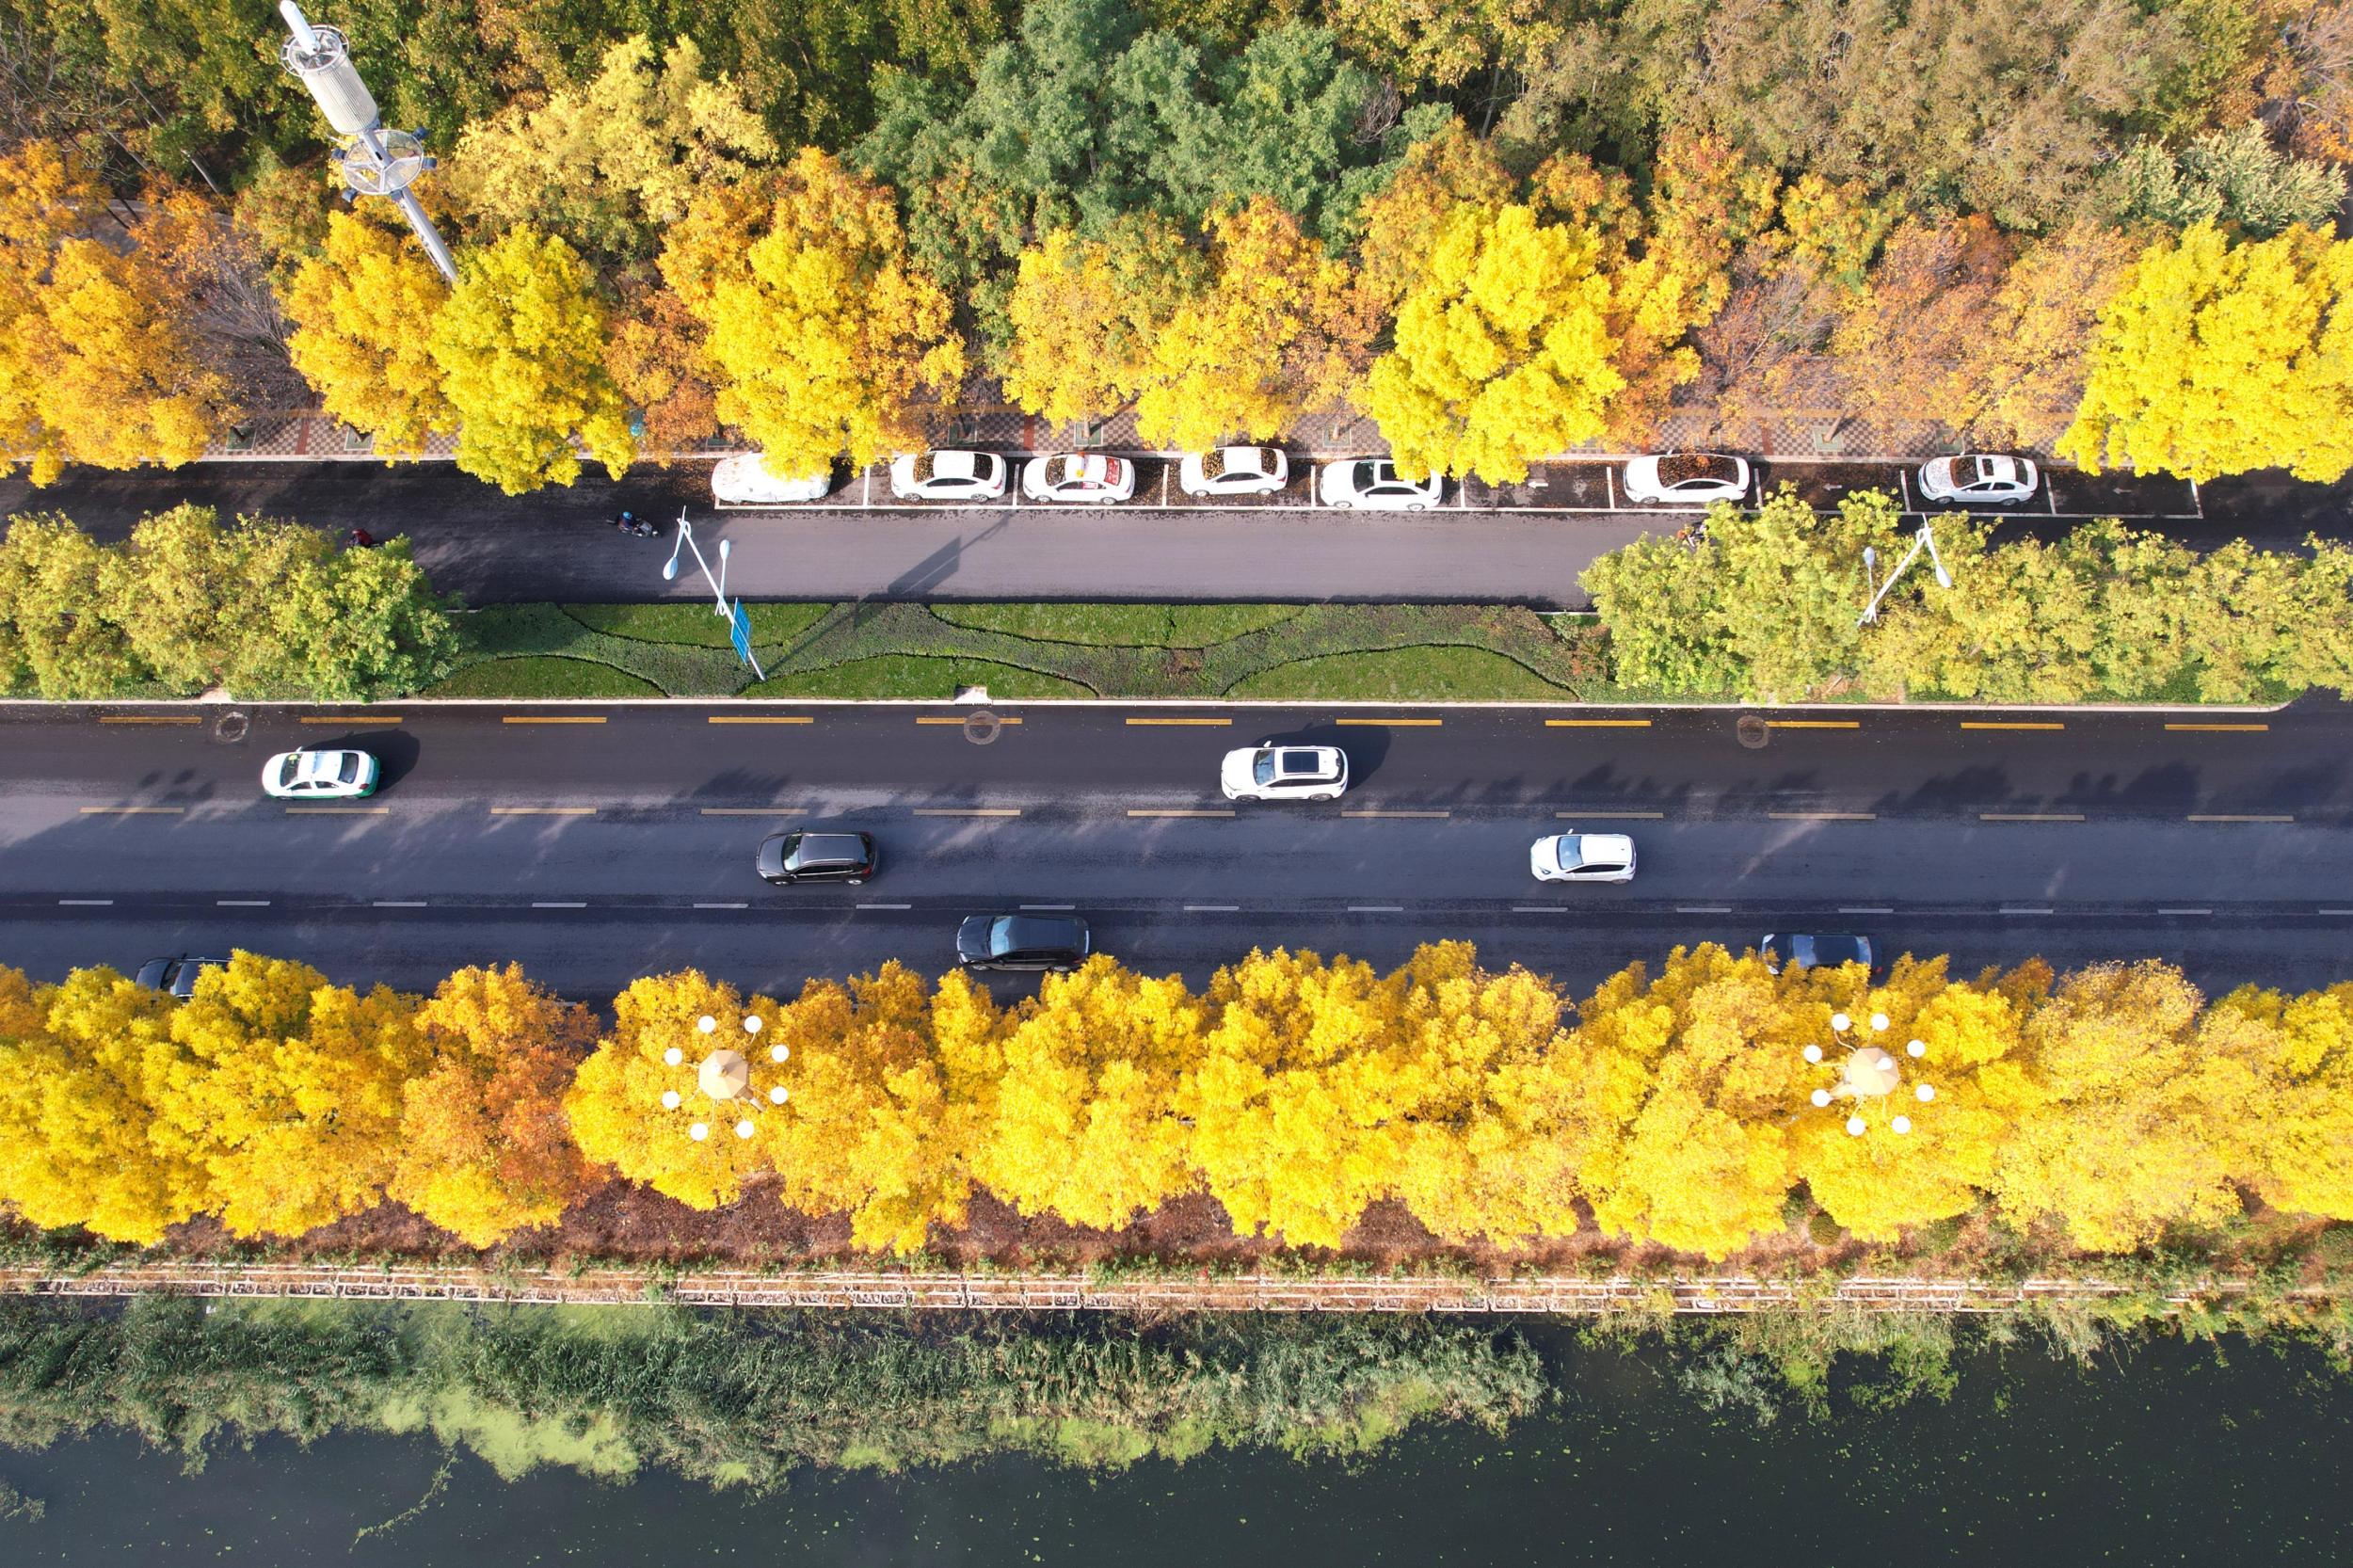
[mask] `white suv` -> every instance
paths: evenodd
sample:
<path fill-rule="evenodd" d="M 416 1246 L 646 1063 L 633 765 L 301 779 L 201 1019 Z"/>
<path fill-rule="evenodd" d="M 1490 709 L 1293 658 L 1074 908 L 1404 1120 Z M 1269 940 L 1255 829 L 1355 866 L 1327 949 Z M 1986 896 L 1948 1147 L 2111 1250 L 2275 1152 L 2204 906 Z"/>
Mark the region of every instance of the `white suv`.
<path fill-rule="evenodd" d="M 1339 798 L 1349 784 L 1346 754 L 1335 746 L 1267 744 L 1227 752 L 1221 767 L 1222 791 L 1228 799 L 1327 801 Z"/>

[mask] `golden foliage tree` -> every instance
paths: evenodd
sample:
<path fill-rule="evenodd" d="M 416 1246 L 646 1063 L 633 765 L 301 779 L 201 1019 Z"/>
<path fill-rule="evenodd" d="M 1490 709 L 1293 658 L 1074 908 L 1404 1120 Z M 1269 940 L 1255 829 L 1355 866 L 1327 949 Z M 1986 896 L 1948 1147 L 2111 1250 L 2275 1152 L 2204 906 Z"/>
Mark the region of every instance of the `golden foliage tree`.
<path fill-rule="evenodd" d="M 2127 233 L 2092 222 L 2078 222 L 2027 246 L 2009 267 L 1986 312 L 1960 341 L 1960 360 L 1947 387 L 1955 400 L 1947 419 L 1991 447 L 2040 446 L 2063 435 L 2083 398 L 2088 355 L 2101 313 L 2129 276 L 2141 243 Z"/>
<path fill-rule="evenodd" d="M 176 1054 L 169 1031 L 172 999 L 104 968 L 75 970 L 62 985 L 32 986 L 21 971 L 0 968 L 0 1194 L 32 1224 L 47 1228 L 80 1225 L 105 1239 L 152 1245 L 172 1225 L 203 1210 L 211 1203 L 206 1172 L 199 1163 L 156 1147 L 149 1134 Z"/>
<path fill-rule="evenodd" d="M 1976 391 L 1967 380 L 1970 346 L 1987 334 L 1986 323 L 2012 256 L 2013 244 L 1985 217 L 1975 216 L 1955 219 L 1908 219 L 1897 226 L 1861 287 L 1842 294 L 1843 315 L 1829 344 L 1841 382 L 1840 408 L 1883 426 L 1899 427 L 1952 422 L 1954 409 L 1972 400 Z"/>
<path fill-rule="evenodd" d="M 730 1101 L 713 1102 L 699 1089 L 698 1067 L 714 1048 L 725 1046 L 751 1059 L 757 1082 L 770 1081 L 763 1053 L 773 1039 L 782 1009 L 769 997 L 745 998 L 734 988 L 692 970 L 637 979 L 616 1000 L 614 1024 L 579 1068 L 562 1106 L 582 1153 L 693 1208 L 711 1210 L 738 1200 L 746 1183 L 771 1170 L 767 1142 L 736 1135 L 744 1109 Z M 756 1038 L 741 1027 L 745 1016 L 759 1016 L 764 1026 Z M 715 1020 L 710 1034 L 698 1028 L 705 1016 Z"/>
<path fill-rule="evenodd" d="M 973 1152 L 975 1178 L 1027 1214 L 1053 1212 L 1077 1224 L 1115 1228 L 1193 1186 L 1186 1134 L 1175 1106 L 1179 1074 L 1200 1055 L 1206 1011 L 1178 977 L 1146 978 L 1098 953 L 1074 975 L 1048 977 L 1036 1000 L 1024 1004 L 1003 1030 L 964 1032 L 966 1048 L 980 1044 L 985 1051 L 962 1068 L 966 1081 L 992 1081 L 992 1112 Z"/>
<path fill-rule="evenodd" d="M 2353 1220 L 2353 983 L 2340 983 L 2324 990 L 2293 996 L 2249 986 L 2232 993 L 2214 1005 L 2216 1015 L 2233 1016 L 2261 1031 L 2255 1041 L 2265 1069 L 2262 1099 L 2248 1111 L 2249 1176 L 2265 1200 L 2278 1208 L 2342 1221 Z"/>
<path fill-rule="evenodd" d="M 616 479 L 635 456 L 624 405 L 604 364 L 605 312 L 581 258 L 560 238 L 520 224 L 492 244 L 460 256 L 460 281 L 431 322 L 428 349 L 443 374 L 443 391 L 459 422 L 456 465 L 512 496 L 549 484 L 570 485 L 580 473 L 574 438 Z"/>
<path fill-rule="evenodd" d="M 390 1195 L 476 1248 L 491 1246 L 518 1230 L 552 1224 L 570 1202 L 595 1185 L 596 1174 L 573 1142 L 562 1104 L 580 1061 L 596 1044 L 599 1024 L 593 1014 L 528 981 L 518 965 L 504 969 L 471 968 L 448 976 L 417 1014 L 417 1026 L 432 1057 L 431 1068 L 404 1085 L 398 1156 L 389 1188 Z"/>
<path fill-rule="evenodd" d="M 776 1039 L 791 1048 L 786 1113 L 769 1118 L 764 1144 L 779 1175 L 784 1201 L 816 1212 L 847 1210 L 856 1245 L 912 1252 L 924 1244 L 931 1224 L 961 1224 L 972 1187 L 969 1164 L 974 1139 L 989 1110 L 984 1085 L 957 1080 L 953 1064 L 984 1060 L 997 1016 L 986 992 L 955 972 L 932 992 L 918 974 L 894 962 L 846 984 L 813 980 L 784 1012 Z"/>
<path fill-rule="evenodd" d="M 1193 1153 L 1210 1191 L 1244 1235 L 1272 1229 L 1292 1245 L 1337 1246 L 1369 1205 L 1396 1188 L 1407 1137 L 1401 1115 L 1409 1101 L 1385 1050 L 1396 1010 L 1396 992 L 1362 962 L 1278 949 L 1218 970 L 1207 994 L 1212 1018 L 1204 1050 L 1179 1083 L 1178 1105 L 1193 1124 Z"/>
<path fill-rule="evenodd" d="M 645 447 L 664 461 L 719 432 L 715 395 L 702 352 L 703 328 L 676 292 L 664 286 L 632 291 L 614 323 L 605 349 L 606 370 L 624 397 L 643 413 Z"/>
<path fill-rule="evenodd" d="M 153 1142 L 168 1158 L 200 1164 L 209 1175 L 212 1203 L 226 1228 L 237 1236 L 296 1235 L 375 1206 L 392 1173 L 401 1136 L 402 1086 L 424 1066 L 428 1051 L 415 1027 L 416 1000 L 379 986 L 366 993 L 332 984 L 307 965 L 238 952 L 224 969 L 205 972 L 191 998 L 170 1015 L 170 1037 L 178 1049 L 156 1109 Z"/>
<path fill-rule="evenodd" d="M 1154 344 L 1178 307 L 1201 287 L 1204 270 L 1201 259 L 1175 228 L 1160 218 L 1135 217 L 1118 224 L 1102 239 L 1080 239 L 1071 229 L 1056 228 L 1021 252 L 1005 308 L 1013 331 L 1000 366 L 1007 397 L 1023 409 L 1057 424 L 1090 421 L 1114 413 L 1132 400 L 1149 378 Z"/>
<path fill-rule="evenodd" d="M 424 453 L 429 436 L 454 429 L 457 415 L 443 389 L 443 371 L 430 350 L 431 325 L 449 296 L 443 280 L 406 237 L 351 214 L 329 215 L 322 255 L 299 264 L 287 290 L 285 311 L 295 326 L 287 344 L 294 363 L 320 396 L 326 413 L 373 437 L 376 452 L 389 459 Z"/>
<path fill-rule="evenodd" d="M 1138 432 L 1145 442 L 1198 452 L 1233 437 L 1260 441 L 1279 435 L 1305 415 L 1343 402 L 1364 374 L 1382 318 L 1374 295 L 1358 284 L 1349 264 L 1332 257 L 1273 200 L 1260 196 L 1240 210 L 1218 215 L 1209 224 L 1211 280 L 1207 288 L 1179 304 L 1150 344 L 1148 376 L 1137 402 Z"/>
<path fill-rule="evenodd" d="M 704 199 L 669 235 L 661 263 L 664 278 L 705 325 L 704 352 L 717 388 L 717 415 L 752 438 L 776 473 L 819 472 L 843 455 L 856 467 L 920 440 L 914 414 L 919 388 L 951 398 L 964 380 L 965 354 L 947 295 L 911 264 L 891 193 L 816 149 L 805 149 L 768 186 L 774 198 L 763 209 L 741 196 L 723 192 Z"/>
<path fill-rule="evenodd" d="M 2199 225 L 2145 249 L 2123 287 L 2100 313 L 2082 405 L 2055 450 L 2092 471 L 2106 463 L 2161 470 L 2199 479 L 2279 465 L 2302 479 L 2330 482 L 2353 469 L 2353 241 L 2340 241 L 2298 225 L 2271 239 L 2235 245 L 2212 225 Z"/>

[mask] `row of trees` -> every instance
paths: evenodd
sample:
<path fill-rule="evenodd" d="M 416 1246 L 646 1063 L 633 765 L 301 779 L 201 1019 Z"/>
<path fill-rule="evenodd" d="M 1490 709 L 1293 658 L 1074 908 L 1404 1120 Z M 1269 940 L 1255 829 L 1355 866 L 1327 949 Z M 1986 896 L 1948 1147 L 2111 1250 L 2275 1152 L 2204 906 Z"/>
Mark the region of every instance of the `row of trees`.
<path fill-rule="evenodd" d="M 1114 1228 L 1178 1196 L 1206 1190 L 1241 1231 L 1335 1247 L 1374 1203 L 1394 1199 L 1446 1241 L 1567 1236 L 1582 1226 L 1720 1258 L 1779 1230 L 1799 1182 L 1834 1221 L 1870 1240 L 1991 1205 L 2012 1225 L 2050 1224 L 2076 1249 L 2123 1251 L 2240 1212 L 2243 1191 L 2286 1210 L 2353 1220 L 2353 982 L 2296 997 L 2249 986 L 2209 1004 L 2178 970 L 2154 961 L 2055 975 L 2040 962 L 1956 981 L 1941 960 L 1902 960 L 1877 984 L 1856 968 L 1772 975 L 1759 959 L 1706 946 L 1619 972 L 1575 1007 L 1542 976 L 1481 969 L 1467 944 L 1437 943 L 1386 975 L 1355 961 L 1276 950 L 1221 969 L 1202 993 L 1098 959 L 1009 1009 L 958 973 L 931 985 L 896 964 L 846 983 L 814 979 L 792 1000 L 744 995 L 693 971 L 637 980 L 616 1000 L 611 1027 L 507 970 L 461 970 L 427 999 L 331 985 L 306 966 L 240 953 L 182 1005 L 100 968 L 40 987 L 0 969 L 0 1193 L 32 1222 L 146 1243 L 200 1213 L 244 1236 L 300 1233 L 392 1197 L 478 1246 L 544 1224 L 613 1172 L 700 1209 L 736 1202 L 755 1182 L 803 1211 L 847 1211 L 858 1245 L 915 1249 L 985 1187 L 1025 1213 Z M 1802 1048 L 1843 1053 L 1832 1014 L 1886 1017 L 1881 1033 L 1936 1096 L 1867 1105 L 1863 1137 L 1808 1097 L 1833 1079 Z M 741 1136 L 694 1088 L 704 1018 L 753 1016 L 789 1059 L 755 1080 L 788 1088 Z"/>
<path fill-rule="evenodd" d="M 1613 679 L 1632 690 L 1681 696 L 1786 701 L 1841 696 L 2068 704 L 2090 700 L 2277 701 L 2318 686 L 2353 691 L 2353 548 L 2313 537 L 2309 555 L 2264 552 L 2236 540 L 2202 555 L 2163 536 L 2107 520 L 2083 525 L 2053 544 L 2024 536 L 1995 545 L 1993 525 L 1958 514 L 1935 520 L 1935 538 L 1954 586 L 1937 587 L 1924 563 L 1892 591 L 1869 626 L 1857 621 L 1873 590 L 1862 552 L 1875 548 L 1883 570 L 1911 547 L 1894 498 L 1867 490 L 1817 513 L 1785 486 L 1753 515 L 1720 503 L 1698 538 L 1646 537 L 1600 557 L 1580 577 L 1606 624 Z"/>
<path fill-rule="evenodd" d="M 0 536 L 0 696 L 32 696 L 57 700 L 191 696 L 217 687 L 246 697 L 301 696 L 334 702 L 408 695 L 445 674 L 456 656 L 457 632 L 401 538 L 369 550 L 338 550 L 322 532 L 288 521 L 248 517 L 224 528 L 212 508 L 185 504 L 141 519 L 122 544 L 102 545 L 60 514 L 19 515 Z"/>

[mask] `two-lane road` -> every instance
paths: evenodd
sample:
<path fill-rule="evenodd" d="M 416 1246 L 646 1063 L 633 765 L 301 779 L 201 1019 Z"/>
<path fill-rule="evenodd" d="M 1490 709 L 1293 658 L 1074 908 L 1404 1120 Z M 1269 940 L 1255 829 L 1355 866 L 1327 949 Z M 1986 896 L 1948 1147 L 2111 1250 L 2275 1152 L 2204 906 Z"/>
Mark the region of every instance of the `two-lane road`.
<path fill-rule="evenodd" d="M 1454 936 L 1580 982 L 1683 940 L 1753 941 L 1765 929 L 1864 929 L 1894 950 L 1951 951 L 1968 963 L 2154 953 L 2184 959 L 2212 984 L 2257 977 L 2308 984 L 2341 975 L 2353 923 L 2353 710 L 2313 701 L 2276 714 L 1812 712 L 1741 715 L 1723 710 L 1339 709 L 1006 705 L 979 719 L 944 707 L 819 705 L 517 707 L 0 709 L 0 958 L 51 975 L 73 964 L 243 946 L 310 958 L 339 977 L 418 985 L 462 963 L 515 958 L 575 995 L 604 997 L 635 973 L 689 964 L 766 986 L 899 958 L 939 968 L 956 919 L 981 909 L 1068 908 L 1094 920 L 1106 951 L 1197 978 L 1253 946 L 1289 942 L 1391 961 L 1418 941 Z M 1216 760 L 1226 747 L 1279 736 L 1346 747 L 1356 782 L 1342 802 L 1316 806 L 1232 804 L 1216 792 Z M 751 850 L 764 832 L 825 823 L 864 827 L 882 843 L 883 871 L 865 888 L 769 888 L 751 872 Z M 387 787 L 366 803 L 293 808 L 260 794 L 262 759 L 295 744 L 365 744 L 385 760 Z M 1536 836 L 1577 828 L 1631 832 L 1641 855 L 1639 879 L 1620 888 L 1540 886 L 1526 867 Z"/>

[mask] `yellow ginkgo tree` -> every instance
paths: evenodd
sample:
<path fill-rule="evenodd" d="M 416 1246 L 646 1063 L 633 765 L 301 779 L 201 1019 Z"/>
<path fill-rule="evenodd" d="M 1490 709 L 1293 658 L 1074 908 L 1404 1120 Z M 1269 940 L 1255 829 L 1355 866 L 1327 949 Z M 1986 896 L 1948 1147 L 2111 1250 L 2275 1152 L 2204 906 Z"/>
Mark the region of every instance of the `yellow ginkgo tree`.
<path fill-rule="evenodd" d="M 1083 239 L 1068 228 L 1052 229 L 1020 254 L 1005 308 L 1013 333 L 1000 363 L 1005 393 L 1016 406 L 1054 424 L 1084 423 L 1113 414 L 1132 401 L 1150 376 L 1153 346 L 1171 316 L 1200 286 L 1204 269 L 1201 256 L 1165 220 L 1140 217 L 1125 220 L 1101 239 Z"/>
<path fill-rule="evenodd" d="M 319 394 L 326 413 L 374 438 L 375 451 L 389 459 L 424 453 L 429 437 L 454 429 L 457 414 L 443 388 L 444 370 L 429 349 L 431 325 L 450 296 L 446 285 L 408 237 L 352 214 L 329 214 L 323 253 L 297 268 L 283 303 L 293 326 L 287 346 L 294 364 Z"/>

